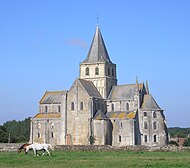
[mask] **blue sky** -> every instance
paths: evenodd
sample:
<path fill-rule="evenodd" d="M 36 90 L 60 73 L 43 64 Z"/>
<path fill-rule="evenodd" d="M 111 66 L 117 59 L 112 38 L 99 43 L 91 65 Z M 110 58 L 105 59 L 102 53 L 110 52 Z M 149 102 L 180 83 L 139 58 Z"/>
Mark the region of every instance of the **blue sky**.
<path fill-rule="evenodd" d="M 76 1 L 72 0 L 67 1 L 63 0 L 49 1 L 51 0 L 34 0 L 30 1 L 18 0 L 0 1 L 0 92 L 0 124 L 10 120 L 22 120 L 28 117 L 33 117 L 38 111 L 38 103 L 46 90 L 50 91 L 57 90 L 68 90 L 79 73 L 79 63 L 84 60 L 87 55 L 96 27 L 98 15 L 100 28 L 110 57 L 112 61 L 117 64 L 117 72 L 118 84 L 124 84 L 135 83 L 137 75 L 140 82 L 149 82 L 149 88 L 151 93 L 161 108 L 165 110 L 165 114 L 168 126 L 190 127 L 190 111 L 188 107 L 190 103 L 189 95 L 190 95 L 190 32 L 190 0 L 129 0 L 108 1 L 94 0 L 89 1 L 85 0 Z"/>

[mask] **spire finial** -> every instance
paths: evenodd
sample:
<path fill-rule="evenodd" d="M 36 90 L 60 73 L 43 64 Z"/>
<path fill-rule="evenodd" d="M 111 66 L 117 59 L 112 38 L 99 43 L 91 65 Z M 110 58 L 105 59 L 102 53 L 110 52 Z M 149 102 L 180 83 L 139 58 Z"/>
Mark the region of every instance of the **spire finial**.
<path fill-rule="evenodd" d="M 99 17 L 97 15 L 97 26 L 99 26 Z"/>

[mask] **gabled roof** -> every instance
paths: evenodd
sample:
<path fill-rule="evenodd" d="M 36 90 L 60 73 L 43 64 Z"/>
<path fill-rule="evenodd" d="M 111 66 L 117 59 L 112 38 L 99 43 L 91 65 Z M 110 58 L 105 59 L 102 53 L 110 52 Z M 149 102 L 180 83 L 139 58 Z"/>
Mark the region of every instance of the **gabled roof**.
<path fill-rule="evenodd" d="M 113 100 L 120 100 L 129 99 L 133 99 L 136 91 L 137 91 L 137 84 L 127 84 L 125 85 L 121 85 L 113 86 L 113 87 L 108 97 L 108 99 Z M 143 87 L 143 83 L 139 83 L 141 84 L 138 84 L 138 90 L 140 91 L 142 90 L 144 86 Z"/>
<path fill-rule="evenodd" d="M 94 120 L 101 120 L 108 119 L 108 117 L 100 110 L 98 110 L 94 117 Z"/>
<path fill-rule="evenodd" d="M 40 104 L 56 104 L 61 103 L 62 99 L 62 96 L 66 94 L 67 91 L 57 91 L 47 92 L 47 90 L 40 101 Z"/>
<path fill-rule="evenodd" d="M 102 97 L 97 89 L 94 85 L 93 82 L 82 79 L 78 79 L 78 80 L 82 85 L 83 87 L 89 95 L 91 97 L 97 98 L 101 98 L 102 100 Z"/>
<path fill-rule="evenodd" d="M 148 95 L 144 95 L 143 102 L 141 108 L 143 110 L 162 110 L 160 108 L 154 99 L 150 94 L 146 94 Z"/>
<path fill-rule="evenodd" d="M 103 38 L 100 31 L 99 26 L 97 26 L 96 31 L 94 35 L 94 37 L 89 51 L 87 57 L 82 63 L 86 63 L 103 62 L 110 62 L 111 64 L 111 61 L 108 54 Z"/>
<path fill-rule="evenodd" d="M 61 114 L 59 113 L 39 113 L 33 118 L 60 118 L 61 116 Z"/>

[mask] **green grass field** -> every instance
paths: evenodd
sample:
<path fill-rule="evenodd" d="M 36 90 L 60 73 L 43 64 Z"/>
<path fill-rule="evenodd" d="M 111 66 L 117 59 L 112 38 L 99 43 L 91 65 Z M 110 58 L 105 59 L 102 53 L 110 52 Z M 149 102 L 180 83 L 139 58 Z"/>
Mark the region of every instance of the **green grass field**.
<path fill-rule="evenodd" d="M 89 151 L 56 151 L 52 152 L 52 156 L 46 156 L 48 155 L 43 156 L 33 157 L 32 150 L 27 156 L 23 153 L 19 155 L 15 152 L 0 152 L 0 168 L 10 167 L 27 168 L 25 167 L 43 168 L 41 167 L 50 168 L 59 168 L 57 167 L 70 168 L 74 167 L 78 168 L 83 167 L 87 168 L 91 167 L 104 168 L 119 168 L 126 167 L 124 168 L 133 167 L 142 167 L 163 168 L 167 167 L 170 168 L 181 167 L 190 168 L 190 152 L 144 152 L 122 151 L 95 151 L 97 152 Z"/>

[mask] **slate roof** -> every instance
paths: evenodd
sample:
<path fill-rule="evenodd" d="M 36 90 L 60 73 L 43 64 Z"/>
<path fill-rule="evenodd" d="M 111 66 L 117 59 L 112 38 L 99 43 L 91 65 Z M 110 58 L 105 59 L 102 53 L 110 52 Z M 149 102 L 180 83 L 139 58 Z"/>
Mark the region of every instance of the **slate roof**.
<path fill-rule="evenodd" d="M 59 113 L 39 113 L 33 118 L 60 118 L 61 116 L 61 114 Z"/>
<path fill-rule="evenodd" d="M 110 62 L 111 64 L 111 61 L 108 54 L 103 38 L 101 34 L 101 32 L 99 28 L 99 26 L 97 26 L 96 31 L 94 35 L 94 37 L 89 51 L 87 57 L 82 63 L 86 63 L 103 62 Z"/>
<path fill-rule="evenodd" d="M 149 94 L 145 95 L 144 94 L 143 102 L 141 108 L 143 110 L 161 110 L 161 109 L 156 102 L 153 97 Z"/>
<path fill-rule="evenodd" d="M 94 120 L 104 120 L 109 118 L 100 110 L 98 110 L 94 117 Z"/>
<path fill-rule="evenodd" d="M 59 91 L 47 92 L 46 90 L 46 92 L 40 101 L 40 104 L 56 104 L 61 103 L 62 99 L 62 96 L 66 94 L 66 91 Z"/>
<path fill-rule="evenodd" d="M 83 87 L 89 95 L 91 97 L 97 98 L 101 98 L 102 100 L 102 97 L 95 86 L 94 85 L 91 81 L 89 81 L 82 79 L 78 79 L 80 83 L 81 83 Z"/>
<path fill-rule="evenodd" d="M 113 112 L 107 112 L 106 115 L 109 119 L 131 119 L 135 118 L 136 112 L 134 111 L 128 111 L 130 112 L 122 111 L 115 111 Z"/>
<path fill-rule="evenodd" d="M 108 99 L 113 100 L 120 100 L 129 99 L 133 99 L 136 91 L 137 89 L 137 84 L 127 84 L 125 85 L 121 85 L 113 86 L 113 87 L 108 97 Z M 139 91 L 143 89 L 143 83 L 139 84 L 138 83 L 139 89 Z"/>

